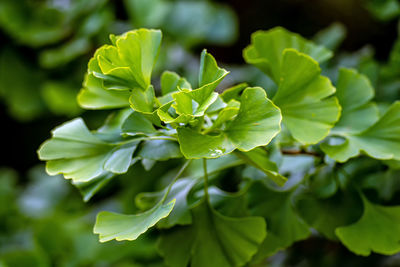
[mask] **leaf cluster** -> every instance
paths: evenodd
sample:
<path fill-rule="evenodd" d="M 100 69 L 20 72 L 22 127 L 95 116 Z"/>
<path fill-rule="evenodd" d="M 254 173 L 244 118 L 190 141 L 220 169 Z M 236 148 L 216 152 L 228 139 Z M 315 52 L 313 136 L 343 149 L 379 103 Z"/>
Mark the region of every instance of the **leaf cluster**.
<path fill-rule="evenodd" d="M 269 96 L 261 86 L 251 87 L 244 83 L 232 86 L 218 93 L 220 84 L 229 72 L 219 66 L 213 56 L 205 50 L 201 53 L 197 84 L 192 83 L 175 72 L 163 71 L 157 84 L 152 76 L 161 47 L 162 35 L 160 30 L 140 29 L 110 36 L 111 44 L 100 47 L 90 60 L 78 101 L 84 109 L 113 110 L 103 126 L 91 132 L 80 117 L 68 122 L 52 130 L 52 137 L 41 146 L 38 152 L 40 159 L 45 161 L 48 174 L 62 174 L 80 189 L 86 201 L 106 185 L 114 176 L 125 173 L 139 163 L 149 171 L 163 161 L 177 161 L 180 168 L 158 179 L 163 182 L 158 191 L 137 194 L 135 201 L 141 212 L 134 214 L 123 214 L 104 210 L 98 214 L 94 230 L 102 242 L 117 240 L 135 240 L 155 225 L 159 230 L 158 250 L 168 266 L 243 266 L 249 262 L 256 263 L 297 241 L 309 238 L 312 227 L 328 239 L 341 241 L 350 251 L 360 255 L 369 255 L 372 251 L 383 254 L 393 254 L 399 251 L 399 206 L 386 206 L 399 187 L 388 188 L 394 184 L 400 158 L 400 106 L 398 101 L 383 109 L 373 101 L 375 92 L 368 78 L 354 69 L 340 68 L 336 79 L 324 75 L 322 69 L 333 56 L 333 51 L 279 27 L 268 31 L 259 31 L 253 34 L 251 43 L 243 52 L 244 59 L 267 75 L 275 83 L 276 91 Z M 365 178 L 365 166 L 374 170 Z M 230 188 L 219 182 L 224 179 L 229 179 Z M 330 43 L 330 47 L 335 47 L 335 41 L 340 42 L 340 36 Z M 375 179 L 385 172 L 385 180 Z"/>

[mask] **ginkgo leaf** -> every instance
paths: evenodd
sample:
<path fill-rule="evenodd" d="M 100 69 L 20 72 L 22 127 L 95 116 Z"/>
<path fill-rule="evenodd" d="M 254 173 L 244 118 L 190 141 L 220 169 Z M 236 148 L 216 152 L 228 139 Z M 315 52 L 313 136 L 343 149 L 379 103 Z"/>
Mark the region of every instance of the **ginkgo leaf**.
<path fill-rule="evenodd" d="M 171 108 L 173 112 L 174 111 L 176 111 L 171 107 L 174 102 L 175 101 L 171 101 L 158 108 L 157 110 L 157 114 L 161 121 L 165 123 L 174 124 L 183 123 L 187 123 L 193 120 L 194 120 L 194 116 L 190 114 L 180 114 L 177 116 L 173 116 L 177 114 L 171 114 Z"/>
<path fill-rule="evenodd" d="M 236 148 L 244 151 L 248 151 L 258 146 L 266 145 L 279 133 L 281 117 L 280 111 L 267 97 L 265 92 L 262 88 L 257 87 L 253 88 L 247 88 L 243 93 L 241 97 L 241 103 L 239 111 L 234 120 L 230 122 L 226 128 L 217 135 L 206 134 L 202 134 L 188 128 L 181 127 L 177 129 L 179 141 L 181 146 L 181 151 L 186 158 L 215 158 L 231 152 Z"/>
<path fill-rule="evenodd" d="M 337 228 L 335 232 L 343 244 L 351 251 L 358 255 L 368 256 L 372 252 L 374 252 L 386 255 L 391 255 L 400 252 L 400 206 L 393 206 L 387 207 L 374 204 L 370 202 L 363 196 L 364 212 L 361 218 L 356 222 L 347 226 Z"/>
<path fill-rule="evenodd" d="M 304 144 L 313 144 L 318 142 L 325 138 L 340 116 L 340 107 L 336 97 L 330 97 L 336 91 L 327 77 L 321 76 L 321 70 L 317 62 L 305 54 L 300 53 L 293 49 L 284 49 L 279 80 L 279 88 L 272 101 L 281 109 L 284 123 L 294 138 Z"/>
<path fill-rule="evenodd" d="M 201 158 L 216 158 L 229 153 L 233 151 L 236 148 L 233 144 L 223 132 L 217 135 L 203 134 L 189 128 L 181 127 L 177 129 L 180 146 L 182 154 L 187 158 L 194 158 L 192 159 Z"/>
<path fill-rule="evenodd" d="M 228 88 L 221 93 L 221 98 L 227 103 L 232 100 L 236 100 L 238 101 L 240 100 L 240 96 L 243 90 L 248 87 L 248 84 L 246 83 L 242 83 L 235 86 Z"/>
<path fill-rule="evenodd" d="M 267 230 L 268 234 L 266 239 L 264 240 L 253 260 L 257 262 L 275 253 L 279 250 L 283 249 L 289 246 L 294 242 L 305 239 L 311 234 L 308 226 L 295 211 L 292 201 L 293 191 L 275 191 L 268 188 L 264 185 L 257 183 L 251 187 L 248 196 L 249 208 L 252 215 L 264 217 L 267 223 Z"/>
<path fill-rule="evenodd" d="M 82 119 L 77 118 L 58 127 L 53 130 L 51 139 L 42 144 L 38 152 L 40 160 L 47 160 L 46 169 L 52 175 L 62 173 L 67 178 L 71 178 L 75 182 L 85 182 L 108 172 L 117 173 L 123 173 L 127 171 L 130 165 L 132 156 L 139 142 L 135 141 L 121 145 L 105 142 L 89 131 Z"/>
<path fill-rule="evenodd" d="M 169 71 L 165 71 L 161 76 L 161 82 L 160 80 L 161 85 L 161 89 L 162 95 L 165 95 L 178 91 L 178 88 L 185 89 L 191 89 L 191 85 L 190 84 L 186 79 L 181 77 L 177 74 L 174 72 Z"/>
<path fill-rule="evenodd" d="M 257 67 L 272 78 L 279 85 L 283 70 L 282 67 L 283 58 L 282 54 L 285 49 L 292 48 L 300 52 L 308 55 L 318 62 L 321 63 L 327 60 L 333 56 L 332 52 L 322 46 L 317 45 L 312 42 L 305 39 L 299 35 L 288 31 L 281 27 L 277 27 L 267 31 L 258 31 L 252 34 L 251 39 L 251 43 L 243 52 L 243 56 L 247 63 L 255 65 Z"/>
<path fill-rule="evenodd" d="M 336 95 L 342 108 L 342 111 L 340 119 L 332 130 L 334 134 L 343 132 L 344 133 L 351 134 L 358 133 L 366 129 L 376 122 L 379 118 L 379 114 L 377 106 L 374 103 L 370 102 L 374 95 L 374 90 L 368 78 L 354 70 L 342 68 L 340 71 L 336 88 Z"/>
<path fill-rule="evenodd" d="M 129 116 L 124 122 L 122 126 L 122 131 L 126 134 L 130 135 L 143 134 L 152 134 L 157 133 L 157 130 L 156 130 L 151 122 L 141 114 L 138 112 L 132 112 Z"/>
<path fill-rule="evenodd" d="M 137 88 L 133 89 L 129 101 L 131 105 L 131 108 L 136 111 L 141 113 L 145 113 L 149 114 L 153 112 L 154 108 L 155 92 L 153 86 L 150 86 L 144 90 Z"/>
<path fill-rule="evenodd" d="M 199 76 L 199 88 L 193 90 L 187 89 L 171 94 L 175 101 L 176 102 L 172 105 L 175 109 L 177 114 L 182 115 L 191 115 L 199 117 L 204 115 L 205 111 L 218 99 L 218 93 L 214 92 L 215 89 L 228 73 L 225 69 L 219 68 L 213 56 L 204 50 L 202 51 L 201 58 Z"/>
<path fill-rule="evenodd" d="M 99 234 L 100 242 L 105 242 L 114 239 L 118 241 L 127 240 L 134 240 L 136 239 L 159 221 L 169 215 L 173 208 L 175 203 L 175 199 L 165 204 L 161 202 L 151 209 L 139 214 L 131 215 L 120 214 L 116 213 L 103 211 L 98 214 L 94 229 L 94 233 Z"/>
<path fill-rule="evenodd" d="M 93 73 L 94 76 L 103 80 L 103 84 L 106 89 L 123 90 L 127 90 L 137 88 L 147 89 L 150 84 L 151 74 L 158 55 L 161 43 L 162 33 L 158 30 L 139 29 L 128 32 L 121 36 L 115 37 L 115 45 L 106 45 L 97 50 L 93 59 L 89 64 L 89 73 Z"/>
<path fill-rule="evenodd" d="M 333 145 L 326 143 L 321 144 L 321 149 L 329 156 L 335 160 L 340 162 L 344 162 L 353 157 L 359 155 L 361 151 L 374 158 L 379 159 L 391 159 L 400 160 L 400 126 L 400 102 L 395 102 L 377 122 L 363 132 L 352 135 L 346 135 L 346 138 L 341 144 Z"/>
<path fill-rule="evenodd" d="M 213 267 L 223 267 L 242 266 L 250 260 L 252 256 L 256 253 L 259 245 L 264 239 L 266 235 L 266 227 L 265 222 L 262 218 L 258 217 L 231 218 L 220 214 L 216 211 L 205 201 L 201 201 L 197 206 L 192 209 L 193 225 L 176 228 L 162 234 L 158 244 L 158 248 L 165 261 L 168 266 L 181 267 L 189 266 L 198 267 L 208 266 Z"/>
<path fill-rule="evenodd" d="M 130 92 L 126 91 L 105 90 L 102 85 L 102 81 L 91 74 L 87 74 L 84 81 L 82 90 L 78 94 L 77 100 L 80 106 L 87 109 L 104 109 L 119 108 L 129 106 L 129 102 Z"/>

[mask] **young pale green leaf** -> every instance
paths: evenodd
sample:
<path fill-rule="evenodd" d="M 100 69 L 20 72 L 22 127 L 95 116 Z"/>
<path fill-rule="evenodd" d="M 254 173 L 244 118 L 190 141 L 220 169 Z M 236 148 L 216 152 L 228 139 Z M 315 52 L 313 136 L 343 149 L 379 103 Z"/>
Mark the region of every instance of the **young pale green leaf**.
<path fill-rule="evenodd" d="M 235 100 L 231 100 L 223 109 L 221 109 L 211 128 L 213 129 L 217 129 L 222 127 L 224 123 L 231 121 L 239 112 L 240 104 L 241 103 Z"/>
<path fill-rule="evenodd" d="M 169 215 L 173 208 L 176 200 L 173 200 L 165 204 L 160 202 L 151 209 L 140 214 L 131 215 L 127 215 L 103 211 L 98 214 L 94 229 L 94 233 L 99 234 L 100 242 L 106 242 L 116 238 L 117 241 L 128 240 L 134 240 L 136 239 L 159 221 Z"/>
<path fill-rule="evenodd" d="M 386 207 L 374 204 L 370 202 L 363 196 L 364 212 L 361 218 L 353 224 L 346 226 L 337 228 L 335 232 L 343 244 L 351 251 L 358 255 L 368 256 L 372 252 L 374 252 L 386 255 L 391 255 L 400 252 L 400 206 L 396 206 Z"/>
<path fill-rule="evenodd" d="M 236 148 L 244 151 L 248 151 L 258 146 L 266 145 L 279 133 L 280 129 L 281 116 L 280 111 L 267 97 L 265 92 L 262 88 L 257 87 L 253 88 L 247 88 L 243 93 L 241 97 L 241 103 L 239 111 L 234 120 L 230 122 L 226 129 L 222 131 L 218 135 L 204 134 L 199 133 L 191 129 L 182 127 L 178 128 L 178 136 L 181 147 L 181 151 L 186 158 L 215 158 L 231 152 Z"/>
<path fill-rule="evenodd" d="M 227 103 L 232 100 L 236 100 L 238 101 L 240 100 L 240 96 L 243 90 L 248 87 L 248 84 L 246 83 L 242 83 L 235 86 L 228 88 L 221 93 L 221 98 Z"/>
<path fill-rule="evenodd" d="M 122 173 L 126 172 L 130 165 L 132 156 L 139 142 L 137 141 L 122 145 L 115 145 L 101 140 L 88 130 L 82 119 L 78 118 L 64 124 L 53 130 L 51 139 L 42 144 L 38 151 L 39 159 L 47 161 L 46 167 L 48 172 L 52 175 L 62 173 L 67 178 L 71 178 L 75 182 L 85 182 L 108 172 L 117 173 Z"/>
<path fill-rule="evenodd" d="M 293 49 L 285 49 L 283 52 L 279 82 L 279 88 L 273 99 L 274 103 L 282 110 L 283 122 L 287 127 L 295 139 L 304 144 L 313 144 L 318 142 L 325 138 L 340 116 L 340 107 L 336 97 L 329 97 L 336 91 L 328 78 L 320 75 L 321 70 L 317 62 L 310 57 Z"/>
<path fill-rule="evenodd" d="M 219 68 L 215 60 L 212 55 L 203 50 L 201 57 L 199 76 L 199 88 L 194 90 L 188 89 L 172 94 L 175 103 L 171 106 L 175 108 L 177 114 L 182 115 L 191 115 L 197 117 L 203 116 L 206 111 L 218 98 L 218 93 L 214 92 L 214 91 L 218 85 L 228 73 L 225 69 Z"/>
<path fill-rule="evenodd" d="M 137 88 L 132 89 L 132 92 L 130 97 L 129 100 L 132 109 L 140 113 L 152 114 L 154 108 L 155 92 L 153 86 L 150 85 L 149 87 L 144 90 Z"/>
<path fill-rule="evenodd" d="M 223 267 L 242 266 L 249 261 L 256 252 L 260 243 L 263 241 L 266 235 L 266 228 L 265 221 L 259 217 L 255 217 L 233 218 L 222 215 L 210 207 L 207 202 L 201 201 L 197 206 L 192 209 L 193 222 L 191 226 L 180 227 L 167 232 L 163 233 L 158 244 L 158 248 L 167 265 L 177 267 L 183 267 L 187 266 L 200 267 L 207 266 L 214 267 Z"/>
<path fill-rule="evenodd" d="M 147 89 L 150 84 L 151 76 L 152 71 L 158 55 L 162 36 L 161 31 L 157 30 L 139 29 L 128 32 L 121 36 L 113 37 L 115 45 L 106 45 L 97 50 L 94 56 L 89 63 L 89 74 L 91 73 L 96 77 L 103 81 L 103 85 L 106 89 L 123 90 L 127 90 L 137 88 Z"/>
<path fill-rule="evenodd" d="M 81 90 L 78 95 L 77 100 L 80 106 L 87 109 L 106 109 L 119 108 L 129 106 L 129 102 L 130 92 L 126 91 L 107 90 L 103 88 L 102 81 L 91 74 L 87 74 L 84 81 L 83 86 Z"/>
<path fill-rule="evenodd" d="M 266 239 L 264 240 L 253 260 L 257 262 L 275 253 L 279 250 L 283 249 L 289 246 L 294 242 L 305 239 L 311 234 L 308 226 L 298 215 L 293 206 L 292 199 L 293 191 L 275 191 L 267 188 L 265 185 L 255 184 L 250 190 L 248 195 L 249 201 L 249 207 L 252 215 L 265 217 L 267 224 L 267 230 L 268 234 Z"/>
<path fill-rule="evenodd" d="M 222 80 L 229 72 L 224 69 L 218 67 L 217 63 L 213 56 L 205 50 L 203 50 L 201 54 L 200 68 L 199 73 L 199 88 L 207 92 L 206 95 L 214 91 L 215 89 Z"/>
<path fill-rule="evenodd" d="M 363 132 L 352 135 L 347 135 L 343 143 L 336 145 L 332 145 L 325 143 L 321 144 L 321 149 L 329 156 L 335 160 L 340 162 L 344 162 L 353 157 L 357 156 L 362 151 L 371 157 L 378 159 L 391 159 L 400 160 L 400 127 L 397 126 L 400 125 L 400 102 L 395 102 L 377 122 Z"/>
<path fill-rule="evenodd" d="M 181 77 L 177 74 L 174 72 L 166 71 L 165 70 L 161 76 L 161 89 L 162 95 L 166 95 L 175 92 L 179 90 L 179 88 L 184 89 L 191 89 L 191 85 L 190 84 L 186 79 Z"/>
<path fill-rule="evenodd" d="M 283 56 L 282 54 L 285 49 L 292 48 L 300 52 L 308 55 L 318 62 L 321 63 L 327 60 L 333 56 L 332 52 L 322 46 L 319 46 L 305 39 L 299 35 L 288 31 L 280 27 L 276 27 L 268 31 L 258 31 L 252 34 L 251 39 L 251 43 L 243 52 L 243 56 L 247 63 L 255 65 L 257 67 L 272 78 L 279 85 L 283 70 L 282 68 Z"/>
<path fill-rule="evenodd" d="M 374 90 L 368 78 L 354 70 L 350 69 L 346 69 L 342 68 L 339 73 L 339 76 L 336 88 L 336 95 L 342 108 L 341 118 L 332 130 L 333 133 L 340 132 L 352 134 L 361 132 L 369 127 L 379 119 L 379 114 L 377 106 L 373 103 L 370 102 L 374 95 Z"/>
<path fill-rule="evenodd" d="M 174 108 L 171 107 L 174 102 L 175 101 L 171 101 L 158 108 L 157 110 L 157 114 L 161 121 L 165 123 L 175 124 L 180 123 L 187 123 L 193 120 L 194 116 L 190 114 L 181 114 L 176 117 L 172 114 L 171 114 L 170 110 Z M 176 114 L 176 112 L 174 109 L 173 112 L 174 110 Z"/>

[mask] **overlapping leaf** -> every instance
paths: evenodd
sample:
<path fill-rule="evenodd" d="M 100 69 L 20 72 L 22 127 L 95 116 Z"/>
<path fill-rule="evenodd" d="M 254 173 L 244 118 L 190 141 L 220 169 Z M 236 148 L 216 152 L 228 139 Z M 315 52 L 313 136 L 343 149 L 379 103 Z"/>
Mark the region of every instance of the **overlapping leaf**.
<path fill-rule="evenodd" d="M 305 39 L 299 35 L 288 31 L 280 27 L 276 27 L 268 31 L 258 31 L 252 34 L 251 39 L 251 44 L 243 51 L 243 55 L 246 61 L 247 62 L 256 66 L 268 75 L 279 85 L 282 74 L 282 65 L 283 59 L 282 54 L 285 49 L 292 48 L 300 52 L 308 55 L 318 62 L 321 63 L 327 60 L 333 56 L 332 52 L 322 46 L 319 46 Z"/>
<path fill-rule="evenodd" d="M 359 255 L 368 256 L 372 252 L 388 255 L 394 254 L 400 251 L 400 206 L 395 206 L 387 207 L 374 204 L 370 202 L 363 196 L 364 212 L 361 218 L 353 224 L 335 229 L 335 233 L 346 247 L 353 252 Z"/>
<path fill-rule="evenodd" d="M 64 124 L 54 129 L 52 133 L 53 137 L 42 145 L 38 152 L 40 160 L 47 160 L 46 168 L 49 174 L 53 175 L 61 173 L 67 178 L 71 178 L 76 182 L 85 182 L 108 172 L 117 173 L 123 173 L 127 171 L 131 162 L 132 155 L 137 146 L 137 141 L 121 145 L 109 143 L 102 140 L 88 130 L 82 119 L 78 118 Z"/>
<path fill-rule="evenodd" d="M 284 191 L 280 192 L 269 189 L 263 185 L 256 184 L 251 189 L 248 195 L 249 199 L 249 207 L 252 215 L 265 217 L 267 224 L 267 237 L 263 242 L 254 258 L 255 261 L 259 261 L 273 254 L 279 250 L 283 249 L 289 246 L 293 243 L 300 240 L 305 239 L 310 235 L 309 227 L 298 215 L 295 210 L 292 201 L 293 191 Z"/>
<path fill-rule="evenodd" d="M 342 143 L 336 145 L 332 145 L 325 143 L 321 144 L 321 147 L 326 154 L 337 161 L 344 162 L 353 157 L 359 155 L 361 151 L 374 158 L 379 159 L 391 159 L 400 160 L 400 102 L 395 102 L 377 122 L 367 129 L 359 133 L 351 135 L 347 135 Z"/>
<path fill-rule="evenodd" d="M 252 44 L 244 50 L 244 57 L 247 62 L 256 66 L 272 78 L 278 86 L 278 90 L 273 99 L 274 103 L 281 108 L 283 118 L 283 122 L 287 127 L 294 138 L 302 143 L 309 144 L 317 143 L 327 136 L 334 123 L 338 120 L 340 112 L 340 108 L 335 97 L 330 97 L 335 91 L 328 78 L 321 76 L 321 71 L 318 62 L 324 62 L 332 56 L 332 53 L 324 47 L 316 45 L 311 42 L 306 40 L 298 35 L 287 31 L 281 28 L 275 28 L 266 32 L 261 31 L 257 32 L 252 35 Z"/>
<path fill-rule="evenodd" d="M 281 116 L 280 111 L 267 97 L 265 91 L 261 88 L 257 87 L 255 88 L 247 88 L 243 93 L 241 97 L 241 104 L 237 116 L 229 123 L 227 127 L 216 135 L 206 134 L 199 133 L 189 128 L 182 127 L 177 129 L 182 152 L 186 158 L 214 158 L 231 152 L 236 148 L 244 151 L 248 151 L 258 146 L 266 145 L 270 142 L 272 138 L 276 136 L 280 130 L 280 126 Z"/>
<path fill-rule="evenodd" d="M 169 215 L 173 208 L 175 203 L 175 199 L 167 203 L 160 202 L 151 209 L 141 214 L 129 215 L 103 211 L 98 214 L 96 224 L 94 229 L 94 233 L 99 234 L 100 242 L 105 242 L 114 239 L 118 241 L 127 240 L 134 240 L 136 239 L 159 221 Z"/>
<path fill-rule="evenodd" d="M 340 119 L 337 123 L 332 131 L 334 133 L 345 133 L 352 134 L 361 132 L 373 124 L 379 119 L 378 115 L 379 115 L 377 106 L 372 102 L 370 102 L 374 96 L 374 90 L 368 78 L 354 70 L 350 69 L 343 69 L 340 70 L 337 85 L 336 95 L 342 108 L 342 111 Z"/>
<path fill-rule="evenodd" d="M 150 83 L 152 71 L 156 61 L 161 43 L 161 32 L 157 30 L 140 29 L 128 32 L 120 36 L 111 36 L 114 45 L 106 45 L 98 49 L 88 65 L 88 73 L 84 83 L 84 87 L 81 91 L 78 98 L 79 103 L 84 107 L 96 109 L 123 107 L 129 105 L 127 101 L 131 94 L 128 90 L 148 90 Z"/>
<path fill-rule="evenodd" d="M 283 52 L 279 82 L 279 88 L 273 99 L 274 103 L 282 110 L 283 122 L 287 127 L 295 139 L 306 144 L 312 144 L 320 141 L 327 136 L 334 123 L 339 119 L 340 111 L 340 107 L 336 98 L 330 96 L 336 91 L 328 78 L 320 75 L 321 70 L 317 62 L 310 57 L 295 50 L 291 49 L 287 49 Z"/>
<path fill-rule="evenodd" d="M 206 111 L 218 98 L 218 93 L 214 92 L 215 89 L 228 73 L 225 69 L 219 68 L 214 58 L 210 54 L 203 50 L 201 57 L 199 76 L 199 89 L 191 90 L 188 83 L 183 80 L 179 80 L 175 77 L 176 84 L 180 81 L 182 86 L 184 86 L 180 91 L 172 94 L 173 101 L 166 103 L 163 107 L 159 109 L 158 114 L 163 121 L 167 123 L 176 122 L 176 123 L 183 122 L 187 123 L 195 117 L 200 117 L 204 115 Z M 179 117 L 173 118 L 168 112 L 171 106 Z M 171 91 L 169 89 L 164 91 Z"/>
<path fill-rule="evenodd" d="M 230 218 L 222 215 L 209 206 L 206 201 L 202 201 L 192 210 L 193 224 L 189 226 L 180 227 L 164 233 L 161 237 L 158 244 L 158 248 L 167 265 L 177 267 L 184 267 L 188 265 L 195 267 L 210 266 L 220 267 L 243 266 L 256 252 L 260 243 L 263 241 L 266 235 L 266 227 L 265 222 L 262 218 L 258 217 Z"/>

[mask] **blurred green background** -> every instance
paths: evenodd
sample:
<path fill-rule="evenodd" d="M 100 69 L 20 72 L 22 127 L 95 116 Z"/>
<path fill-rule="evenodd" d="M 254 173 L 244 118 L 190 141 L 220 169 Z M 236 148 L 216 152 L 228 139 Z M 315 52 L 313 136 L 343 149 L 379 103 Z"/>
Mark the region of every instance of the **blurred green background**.
<path fill-rule="evenodd" d="M 400 3 L 396 0 L 254 0 L 198 1 L 180 0 L 0 0 L 0 123 L 2 131 L 2 149 L 0 167 L 0 266 L 164 266 L 155 248 L 155 240 L 151 232 L 136 242 L 114 242 L 99 244 L 92 230 L 96 212 L 110 206 L 125 211 L 135 211 L 131 204 L 137 192 L 152 190 L 152 183 L 174 163 L 169 163 L 147 172 L 139 165 L 117 179 L 88 203 L 84 203 L 77 189 L 61 177 L 48 177 L 35 152 L 40 144 L 49 137 L 52 128 L 73 117 L 82 116 L 91 128 L 99 126 L 109 112 L 84 111 L 78 107 L 75 99 L 81 85 L 88 61 L 98 47 L 108 42 L 109 33 L 119 34 L 134 28 L 146 27 L 163 29 L 164 41 L 157 68 L 176 71 L 192 79 L 197 75 L 198 56 L 204 47 L 233 74 L 228 78 L 227 84 L 243 81 L 266 85 L 270 84 L 256 69 L 244 65 L 242 49 L 249 44 L 251 32 L 281 26 L 328 46 L 336 51 L 338 65 L 355 67 L 368 76 L 378 90 L 377 99 L 398 99 L 400 86 L 400 60 L 395 47 L 399 46 L 397 21 L 400 14 Z M 338 243 L 330 242 L 315 235 L 313 238 L 294 244 L 291 248 L 272 257 L 261 266 L 400 266 L 400 255 L 389 257 L 373 255 L 366 258 L 353 255 Z"/>

